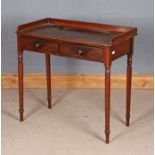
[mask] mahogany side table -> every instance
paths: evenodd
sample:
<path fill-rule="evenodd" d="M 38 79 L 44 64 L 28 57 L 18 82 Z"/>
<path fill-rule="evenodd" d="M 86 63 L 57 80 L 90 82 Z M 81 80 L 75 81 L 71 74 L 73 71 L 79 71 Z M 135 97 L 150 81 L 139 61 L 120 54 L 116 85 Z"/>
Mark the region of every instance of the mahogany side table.
<path fill-rule="evenodd" d="M 106 143 L 109 143 L 110 125 L 110 76 L 111 72 L 110 70 L 112 61 L 122 56 L 127 55 L 127 77 L 126 100 L 126 126 L 129 126 L 131 95 L 132 61 L 133 50 L 134 38 L 137 34 L 137 28 L 132 27 L 118 26 L 109 25 L 94 23 L 75 21 L 65 20 L 63 19 L 47 18 L 43 19 L 18 26 L 17 31 L 18 60 L 18 70 L 19 92 L 19 105 L 20 121 L 23 121 L 24 104 L 23 99 L 24 92 L 23 91 L 23 52 L 24 50 L 36 52 L 45 54 L 46 65 L 47 85 L 47 92 L 48 108 L 52 108 L 51 99 L 51 82 L 50 59 L 50 55 L 55 55 L 86 60 L 99 62 L 104 64 L 105 68 L 105 127 Z"/>

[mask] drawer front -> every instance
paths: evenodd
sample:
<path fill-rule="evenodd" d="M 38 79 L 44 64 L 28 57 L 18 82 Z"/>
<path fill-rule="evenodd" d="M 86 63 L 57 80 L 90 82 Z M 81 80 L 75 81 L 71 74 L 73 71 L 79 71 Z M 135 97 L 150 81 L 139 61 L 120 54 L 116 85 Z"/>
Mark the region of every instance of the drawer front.
<path fill-rule="evenodd" d="M 22 40 L 22 45 L 23 49 L 33 51 L 52 54 L 57 54 L 58 50 L 58 43 L 50 41 L 47 41 L 39 39 L 27 37 L 23 37 Z"/>
<path fill-rule="evenodd" d="M 94 47 L 83 46 L 79 45 L 65 44 L 60 44 L 59 49 L 60 55 L 70 57 L 82 59 L 94 61 L 101 62 L 103 62 L 103 49 Z"/>
<path fill-rule="evenodd" d="M 127 40 L 119 44 L 115 45 L 112 46 L 112 60 L 114 60 L 120 57 L 129 53 L 130 49 L 130 40 Z"/>

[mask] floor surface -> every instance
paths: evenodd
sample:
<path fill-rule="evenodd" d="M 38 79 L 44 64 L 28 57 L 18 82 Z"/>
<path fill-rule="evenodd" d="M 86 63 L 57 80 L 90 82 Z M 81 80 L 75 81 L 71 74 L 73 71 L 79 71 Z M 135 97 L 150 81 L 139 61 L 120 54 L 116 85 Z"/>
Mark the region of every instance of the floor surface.
<path fill-rule="evenodd" d="M 105 144 L 104 123 L 104 89 L 53 89 L 53 109 L 47 109 L 46 93 L 46 89 L 25 89 L 25 103 L 24 122 L 19 122 L 18 117 L 18 89 L 2 89 L 2 155 L 153 155 L 153 90 L 133 90 L 132 93 L 131 122 L 130 127 L 125 126 L 125 89 L 113 89 L 111 99 L 111 125 L 110 144 Z"/>

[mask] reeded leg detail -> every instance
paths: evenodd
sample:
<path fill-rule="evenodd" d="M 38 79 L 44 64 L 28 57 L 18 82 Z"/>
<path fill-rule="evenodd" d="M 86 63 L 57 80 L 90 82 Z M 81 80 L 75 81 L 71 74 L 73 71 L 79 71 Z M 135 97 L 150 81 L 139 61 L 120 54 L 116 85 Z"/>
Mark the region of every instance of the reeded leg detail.
<path fill-rule="evenodd" d="M 23 120 L 24 106 L 23 108 L 24 104 L 23 106 L 23 52 L 18 52 L 18 77 L 19 91 L 19 109 L 20 117 L 20 121 L 24 121 Z"/>
<path fill-rule="evenodd" d="M 106 139 L 106 143 L 109 143 L 110 127 L 110 68 L 106 68 L 105 71 L 105 129 Z"/>
<path fill-rule="evenodd" d="M 129 126 L 130 115 L 130 111 L 131 99 L 131 90 L 132 76 L 132 54 L 128 54 L 127 59 L 127 82 L 126 97 L 126 126 Z"/>
<path fill-rule="evenodd" d="M 48 107 L 49 109 L 52 108 L 51 99 L 51 72 L 50 59 L 50 55 L 49 54 L 45 54 L 46 58 L 46 71 L 47 85 L 47 93 Z"/>

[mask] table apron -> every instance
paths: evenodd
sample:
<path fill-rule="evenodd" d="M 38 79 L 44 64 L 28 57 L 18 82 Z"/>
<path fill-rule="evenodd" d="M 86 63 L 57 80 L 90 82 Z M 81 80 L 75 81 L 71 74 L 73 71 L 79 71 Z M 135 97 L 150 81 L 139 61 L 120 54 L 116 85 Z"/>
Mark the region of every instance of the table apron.
<path fill-rule="evenodd" d="M 100 48 L 89 46 L 73 44 L 65 43 L 62 42 L 60 43 L 56 41 L 52 41 L 28 37 L 22 37 L 21 39 L 22 49 L 25 50 L 42 53 L 49 54 L 66 57 L 81 59 L 91 61 L 101 62 L 104 63 L 104 48 Z M 129 53 L 130 49 L 130 45 L 131 41 L 129 40 L 125 40 L 124 42 L 111 46 L 111 57 L 112 61 L 120 57 Z"/>

